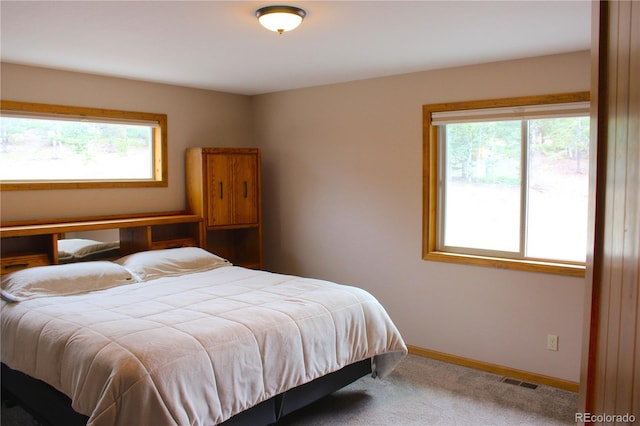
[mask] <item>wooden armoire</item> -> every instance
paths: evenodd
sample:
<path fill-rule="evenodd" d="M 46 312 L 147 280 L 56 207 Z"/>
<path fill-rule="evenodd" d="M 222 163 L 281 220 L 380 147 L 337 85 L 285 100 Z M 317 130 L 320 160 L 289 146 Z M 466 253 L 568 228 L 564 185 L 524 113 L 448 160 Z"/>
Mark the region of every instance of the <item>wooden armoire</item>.
<path fill-rule="evenodd" d="M 200 215 L 204 221 L 202 240 L 207 250 L 227 259 L 235 265 L 258 269 L 262 268 L 262 245 L 260 179 L 260 151 L 254 148 L 188 148 L 186 155 L 186 186 L 187 208 L 190 213 Z"/>

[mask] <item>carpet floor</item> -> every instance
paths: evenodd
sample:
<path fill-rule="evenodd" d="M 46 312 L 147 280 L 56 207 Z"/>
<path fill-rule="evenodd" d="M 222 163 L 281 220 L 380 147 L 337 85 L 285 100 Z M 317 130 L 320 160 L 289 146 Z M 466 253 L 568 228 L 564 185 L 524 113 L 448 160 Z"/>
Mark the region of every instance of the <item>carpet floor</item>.
<path fill-rule="evenodd" d="M 363 378 L 310 406 L 283 418 L 278 424 L 287 426 L 300 425 L 328 426 L 333 425 L 378 425 L 382 426 L 445 425 L 573 425 L 578 403 L 578 394 L 543 385 L 533 389 L 502 382 L 500 376 L 409 354 L 402 362 L 386 379 Z"/>
<path fill-rule="evenodd" d="M 312 425 L 316 426 L 343 425 L 363 426 L 460 425 L 575 425 L 574 416 L 577 410 L 578 394 L 545 386 L 532 389 L 502 382 L 500 376 L 409 354 L 402 362 L 386 379 L 363 378 L 335 393 L 299 411 L 283 417 L 278 426 Z M 38 424 L 19 407 L 2 408 L 1 426 L 33 426 Z"/>

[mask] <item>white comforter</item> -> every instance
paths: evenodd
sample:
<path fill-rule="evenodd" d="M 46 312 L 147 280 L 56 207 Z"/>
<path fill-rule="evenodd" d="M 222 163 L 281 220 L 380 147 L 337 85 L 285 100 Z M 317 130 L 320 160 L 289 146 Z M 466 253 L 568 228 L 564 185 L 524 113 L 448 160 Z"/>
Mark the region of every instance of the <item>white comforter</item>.
<path fill-rule="evenodd" d="M 216 424 L 277 394 L 358 361 L 374 356 L 374 374 L 383 375 L 392 370 L 406 352 L 404 342 L 385 311 L 373 296 L 361 289 L 315 280 L 226 266 L 210 271 L 122 286 L 82 295 L 47 297 L 15 303 L 2 302 L 2 361 L 10 367 L 47 382 L 70 397 L 75 410 L 90 417 L 89 425 L 195 425 Z"/>

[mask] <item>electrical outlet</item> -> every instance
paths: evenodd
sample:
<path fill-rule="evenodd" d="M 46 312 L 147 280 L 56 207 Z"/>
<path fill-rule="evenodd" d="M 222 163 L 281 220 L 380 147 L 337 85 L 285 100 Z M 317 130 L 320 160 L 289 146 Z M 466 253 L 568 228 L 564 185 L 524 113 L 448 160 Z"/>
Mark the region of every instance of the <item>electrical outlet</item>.
<path fill-rule="evenodd" d="M 550 350 L 554 351 L 558 351 L 558 337 L 559 336 L 551 334 L 547 335 L 547 349 Z"/>

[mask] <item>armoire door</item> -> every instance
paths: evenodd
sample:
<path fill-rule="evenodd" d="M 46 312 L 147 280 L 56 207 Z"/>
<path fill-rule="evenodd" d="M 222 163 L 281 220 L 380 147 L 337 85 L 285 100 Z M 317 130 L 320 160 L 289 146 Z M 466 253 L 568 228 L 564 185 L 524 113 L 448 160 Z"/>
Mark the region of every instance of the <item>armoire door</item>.
<path fill-rule="evenodd" d="M 233 223 L 238 225 L 247 224 L 254 224 L 258 223 L 258 201 L 257 197 L 258 191 L 258 182 L 257 178 L 258 160 L 256 155 L 233 155 L 233 184 L 234 188 L 233 199 Z"/>
<path fill-rule="evenodd" d="M 212 154 L 206 156 L 207 174 L 209 189 L 207 216 L 207 226 L 218 226 L 229 225 L 233 223 L 233 217 L 232 200 L 233 196 L 232 181 L 232 165 L 231 156 L 222 154 Z"/>

